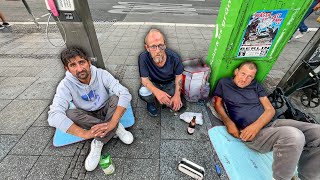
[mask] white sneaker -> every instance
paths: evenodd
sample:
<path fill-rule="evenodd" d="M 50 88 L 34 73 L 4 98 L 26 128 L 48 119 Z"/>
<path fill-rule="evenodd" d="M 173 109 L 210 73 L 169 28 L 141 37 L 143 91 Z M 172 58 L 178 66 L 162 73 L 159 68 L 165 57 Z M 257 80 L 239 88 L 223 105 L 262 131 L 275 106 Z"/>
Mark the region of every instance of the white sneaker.
<path fill-rule="evenodd" d="M 124 127 L 120 122 L 116 131 L 116 134 L 121 141 L 126 144 L 131 144 L 133 141 L 133 137 L 132 133 L 126 130 L 125 129 Z"/>
<path fill-rule="evenodd" d="M 98 166 L 100 159 L 101 153 L 104 143 L 95 139 L 91 142 L 91 147 L 90 152 L 85 161 L 85 169 L 88 171 L 92 171 Z"/>
<path fill-rule="evenodd" d="M 298 35 L 294 37 L 296 38 L 294 39 L 297 39 L 302 38 L 305 34 L 309 32 L 309 28 L 306 32 L 302 32 L 298 31 Z"/>

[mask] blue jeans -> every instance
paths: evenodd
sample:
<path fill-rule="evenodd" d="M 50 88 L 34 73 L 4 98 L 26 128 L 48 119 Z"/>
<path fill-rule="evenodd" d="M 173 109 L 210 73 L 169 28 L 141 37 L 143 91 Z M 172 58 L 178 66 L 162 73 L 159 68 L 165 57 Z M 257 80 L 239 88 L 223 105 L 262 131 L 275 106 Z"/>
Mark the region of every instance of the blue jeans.
<path fill-rule="evenodd" d="M 306 14 L 301 22 L 298 27 L 299 31 L 302 32 L 306 32 L 308 30 L 308 26 L 306 26 L 304 22 L 307 17 L 311 15 L 314 10 L 312 9 L 319 3 L 317 2 L 319 1 L 315 0 L 314 1 L 309 8 Z"/>

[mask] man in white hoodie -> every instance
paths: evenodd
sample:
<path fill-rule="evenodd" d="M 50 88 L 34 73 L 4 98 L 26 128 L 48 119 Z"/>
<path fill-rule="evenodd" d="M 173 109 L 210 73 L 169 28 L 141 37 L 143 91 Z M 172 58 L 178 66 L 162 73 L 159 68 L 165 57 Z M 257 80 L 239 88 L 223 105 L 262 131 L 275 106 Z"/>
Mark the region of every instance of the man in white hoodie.
<path fill-rule="evenodd" d="M 125 130 L 123 126 L 119 121 L 129 104 L 132 98 L 127 88 L 123 87 L 108 71 L 93 66 L 87 57 L 85 52 L 79 48 L 75 47 L 65 49 L 61 53 L 61 60 L 66 71 L 66 75 L 58 85 L 49 113 L 48 118 L 49 125 L 68 133 L 85 139 L 89 139 L 93 138 L 90 152 L 85 161 L 85 169 L 92 172 L 97 166 L 99 162 L 103 145 L 116 135 L 124 144 L 131 144 L 133 141 L 133 136 L 130 132 Z"/>

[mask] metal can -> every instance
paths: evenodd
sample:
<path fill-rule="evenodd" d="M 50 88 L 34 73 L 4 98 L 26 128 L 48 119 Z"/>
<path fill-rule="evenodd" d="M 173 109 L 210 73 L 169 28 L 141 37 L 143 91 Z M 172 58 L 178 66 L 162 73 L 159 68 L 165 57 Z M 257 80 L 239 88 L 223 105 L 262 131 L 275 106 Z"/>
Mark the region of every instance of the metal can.
<path fill-rule="evenodd" d="M 112 162 L 111 157 L 109 153 L 105 153 L 107 154 L 102 155 L 100 158 L 99 164 L 102 169 L 106 175 L 108 175 L 112 174 L 115 170 L 115 168 Z"/>

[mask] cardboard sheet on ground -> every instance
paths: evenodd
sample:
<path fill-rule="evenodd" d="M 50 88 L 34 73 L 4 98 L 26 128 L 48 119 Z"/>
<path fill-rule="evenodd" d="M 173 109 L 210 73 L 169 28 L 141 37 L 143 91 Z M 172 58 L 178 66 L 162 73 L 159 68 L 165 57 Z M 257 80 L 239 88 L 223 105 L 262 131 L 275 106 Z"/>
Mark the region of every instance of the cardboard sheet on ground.
<path fill-rule="evenodd" d="M 56 147 L 58 147 L 74 143 L 84 140 L 84 139 L 77 136 L 72 135 L 61 131 L 58 129 L 56 129 L 53 139 L 53 145 Z M 130 127 L 134 124 L 135 121 L 133 111 L 131 106 L 128 106 L 127 110 L 126 111 L 120 120 L 120 122 L 125 128 Z"/>
<path fill-rule="evenodd" d="M 230 180 L 244 180 L 242 179 L 250 180 L 272 180 L 272 163 L 273 159 L 272 156 L 272 152 L 267 153 L 263 154 L 253 150 L 249 148 L 242 142 L 240 140 L 233 137 L 228 133 L 225 126 L 215 126 L 208 131 L 209 137 L 212 144 Z"/>

